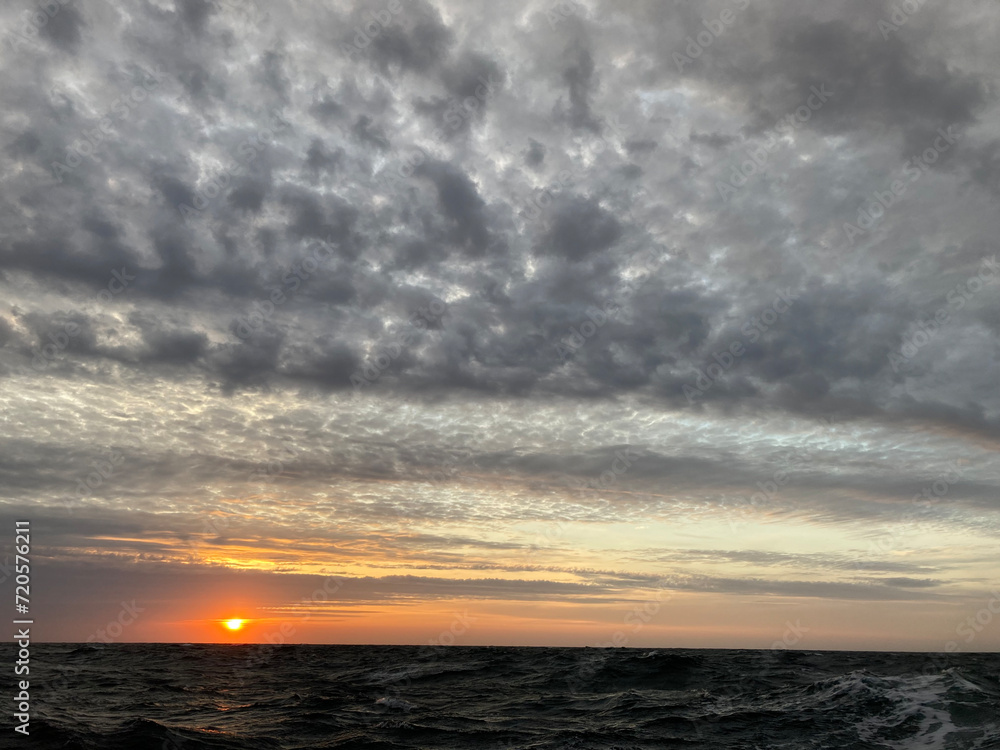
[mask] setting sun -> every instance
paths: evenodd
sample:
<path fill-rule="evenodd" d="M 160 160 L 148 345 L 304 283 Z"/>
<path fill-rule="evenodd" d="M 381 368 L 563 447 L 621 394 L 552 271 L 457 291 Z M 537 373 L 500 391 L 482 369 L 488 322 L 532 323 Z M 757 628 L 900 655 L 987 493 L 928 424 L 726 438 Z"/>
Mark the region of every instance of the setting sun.
<path fill-rule="evenodd" d="M 225 627 L 233 631 L 240 630 L 244 624 L 244 619 L 229 619 L 224 622 Z"/>

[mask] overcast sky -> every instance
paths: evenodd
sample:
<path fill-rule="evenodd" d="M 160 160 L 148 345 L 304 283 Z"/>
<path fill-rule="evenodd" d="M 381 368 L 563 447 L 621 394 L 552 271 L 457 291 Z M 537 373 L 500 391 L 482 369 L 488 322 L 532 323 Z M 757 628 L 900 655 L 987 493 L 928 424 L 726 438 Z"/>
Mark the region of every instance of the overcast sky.
<path fill-rule="evenodd" d="M 132 599 L 141 610 L 112 640 L 224 640 L 214 618 L 251 618 L 250 640 L 293 621 L 296 641 L 423 643 L 461 629 L 456 642 L 595 645 L 623 632 L 626 645 L 843 648 L 991 650 L 1000 645 L 1000 625 L 974 616 L 999 598 L 1000 278 L 1000 137 L 998 11 L 995 1 L 900 4 L 874 1 L 368 2 L 149 0 L 132 3 L 16 0 L 3 6 L 0 90 L 0 363 L 2 520 L 31 519 L 36 631 L 49 641 L 93 639 Z M 340 583 L 328 603 L 301 602 L 331 575 Z"/>

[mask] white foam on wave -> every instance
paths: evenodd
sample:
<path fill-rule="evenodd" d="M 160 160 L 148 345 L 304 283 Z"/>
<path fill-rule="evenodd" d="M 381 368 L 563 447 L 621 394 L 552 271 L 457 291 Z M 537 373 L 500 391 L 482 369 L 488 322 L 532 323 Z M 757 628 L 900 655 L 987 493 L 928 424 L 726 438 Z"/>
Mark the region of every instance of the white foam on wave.
<path fill-rule="evenodd" d="M 374 704 L 395 710 L 401 710 L 405 712 L 411 711 L 414 707 L 414 705 L 402 699 L 391 697 L 383 697 L 376 700 Z"/>
<path fill-rule="evenodd" d="M 889 716 L 867 718 L 858 729 L 862 739 L 875 740 L 880 732 L 898 727 L 915 719 L 919 722 L 919 728 L 916 735 L 901 742 L 887 742 L 885 746 L 898 750 L 944 750 L 948 736 L 959 731 L 948 710 L 945 694 L 948 689 L 948 681 L 944 675 L 919 675 L 902 677 L 882 677 L 877 679 L 882 683 L 878 692 L 893 701 L 894 709 Z"/>
<path fill-rule="evenodd" d="M 982 686 L 971 681 L 963 675 L 959 669 L 953 667 L 944 670 L 944 673 L 948 675 L 956 682 L 958 686 L 965 690 L 983 694 L 988 693 Z"/>

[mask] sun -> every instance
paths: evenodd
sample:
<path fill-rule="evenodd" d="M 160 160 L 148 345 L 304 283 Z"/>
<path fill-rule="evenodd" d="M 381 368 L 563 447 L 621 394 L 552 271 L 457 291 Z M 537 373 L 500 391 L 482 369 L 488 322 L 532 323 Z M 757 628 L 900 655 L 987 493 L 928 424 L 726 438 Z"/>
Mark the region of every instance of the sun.
<path fill-rule="evenodd" d="M 236 631 L 241 629 L 244 625 L 244 620 L 235 618 L 224 621 L 225 627 L 232 631 Z"/>

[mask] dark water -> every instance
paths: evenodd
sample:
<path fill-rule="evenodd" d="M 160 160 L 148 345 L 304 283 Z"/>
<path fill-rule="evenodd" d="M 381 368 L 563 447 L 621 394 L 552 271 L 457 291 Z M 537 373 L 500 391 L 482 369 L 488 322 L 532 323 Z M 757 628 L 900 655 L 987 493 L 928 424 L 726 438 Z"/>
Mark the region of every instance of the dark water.
<path fill-rule="evenodd" d="M 149 645 L 82 646 L 33 645 L 31 739 L 12 733 L 9 710 L 3 711 L 0 747 L 147 750 L 349 748 L 599 748 L 854 749 L 897 748 L 1000 748 L 1000 654 L 934 655 L 783 651 L 420 647 Z"/>

